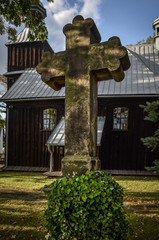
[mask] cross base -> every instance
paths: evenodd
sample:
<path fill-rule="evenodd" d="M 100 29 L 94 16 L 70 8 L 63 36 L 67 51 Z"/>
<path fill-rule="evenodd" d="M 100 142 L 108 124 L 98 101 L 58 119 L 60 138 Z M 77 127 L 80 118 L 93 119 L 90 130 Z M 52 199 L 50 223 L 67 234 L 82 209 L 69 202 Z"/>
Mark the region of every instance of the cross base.
<path fill-rule="evenodd" d="M 70 178 L 76 176 L 74 175 L 79 176 L 83 174 L 87 171 L 90 171 L 99 170 L 101 166 L 101 163 L 98 157 L 91 157 L 88 155 L 67 155 L 69 156 L 65 156 L 62 160 L 62 174 L 64 177 L 68 177 Z"/>

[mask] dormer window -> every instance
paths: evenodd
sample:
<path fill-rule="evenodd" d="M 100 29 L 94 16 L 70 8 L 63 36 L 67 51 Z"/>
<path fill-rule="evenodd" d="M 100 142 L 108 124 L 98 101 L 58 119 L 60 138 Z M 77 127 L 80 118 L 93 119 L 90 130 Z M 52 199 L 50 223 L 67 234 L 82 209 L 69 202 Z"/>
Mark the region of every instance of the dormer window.
<path fill-rule="evenodd" d="M 52 108 L 47 109 L 43 110 L 43 130 L 53 130 L 56 125 L 57 117 L 57 113 L 56 109 Z"/>
<path fill-rule="evenodd" d="M 118 108 L 114 108 L 113 111 L 113 130 L 128 130 L 128 108 L 124 107 L 116 107 Z"/>

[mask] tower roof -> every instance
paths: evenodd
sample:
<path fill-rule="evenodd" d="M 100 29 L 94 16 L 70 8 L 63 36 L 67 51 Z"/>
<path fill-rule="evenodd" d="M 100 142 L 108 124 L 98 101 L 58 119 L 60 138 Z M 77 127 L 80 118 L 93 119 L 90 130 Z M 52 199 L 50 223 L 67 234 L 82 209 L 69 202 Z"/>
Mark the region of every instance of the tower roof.
<path fill-rule="evenodd" d="M 32 42 L 29 38 L 29 33 L 33 33 L 33 31 L 32 30 L 28 28 L 24 28 L 18 35 L 15 42 L 13 41 L 9 41 L 11 42 L 6 43 L 6 46 L 13 44 L 16 44 L 28 42 Z M 34 41 L 41 41 L 39 39 L 35 39 Z"/>
<path fill-rule="evenodd" d="M 46 13 L 46 9 L 44 7 L 42 2 L 40 1 L 39 0 L 39 5 L 32 5 L 31 7 L 31 11 L 35 12 L 34 11 L 41 13 L 42 17 L 45 18 L 46 18 L 47 14 Z"/>
<path fill-rule="evenodd" d="M 157 17 L 152 23 L 153 28 L 155 31 L 156 25 L 158 25 L 157 28 L 159 25 L 159 17 Z"/>

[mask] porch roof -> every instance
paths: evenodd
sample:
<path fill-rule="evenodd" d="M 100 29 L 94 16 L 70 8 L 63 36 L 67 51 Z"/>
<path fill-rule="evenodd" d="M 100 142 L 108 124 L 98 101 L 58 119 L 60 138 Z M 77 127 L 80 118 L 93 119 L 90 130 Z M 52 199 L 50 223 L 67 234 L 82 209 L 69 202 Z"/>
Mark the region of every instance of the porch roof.
<path fill-rule="evenodd" d="M 64 146 L 65 144 L 65 119 L 63 116 L 62 118 L 51 134 L 49 138 L 46 143 L 46 145 L 60 146 Z M 100 146 L 101 140 L 102 135 L 105 121 L 106 118 L 102 116 L 100 118 L 98 115 L 97 120 L 97 146 Z"/>
<path fill-rule="evenodd" d="M 139 96 L 159 96 L 159 51 L 155 49 L 153 44 L 147 45 L 146 43 L 145 45 L 128 47 L 128 53 L 131 64 L 131 66 L 125 73 L 125 78 L 120 82 L 115 82 L 114 80 L 110 80 L 98 82 L 98 97 L 117 97 L 126 96 L 130 97 Z M 63 87 L 60 91 L 56 91 L 52 89 L 41 80 L 41 76 L 37 73 L 36 69 L 26 69 L 22 74 L 3 97 L 1 100 L 5 102 L 14 101 L 34 100 L 49 99 L 56 99 L 65 97 L 65 88 Z M 6 73 L 7 76 L 9 73 Z"/>

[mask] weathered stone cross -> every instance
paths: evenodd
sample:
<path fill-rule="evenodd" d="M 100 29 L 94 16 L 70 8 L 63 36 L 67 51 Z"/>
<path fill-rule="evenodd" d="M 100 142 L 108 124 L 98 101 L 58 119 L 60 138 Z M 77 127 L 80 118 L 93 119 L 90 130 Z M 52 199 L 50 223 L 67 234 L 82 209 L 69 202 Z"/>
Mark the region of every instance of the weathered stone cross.
<path fill-rule="evenodd" d="M 71 177 L 74 175 L 80 175 L 88 170 L 100 169 L 100 160 L 98 159 L 96 149 L 97 145 L 97 81 L 112 79 L 120 82 L 124 77 L 124 73 L 123 71 L 129 68 L 130 64 L 126 48 L 121 46 L 120 39 L 116 37 L 110 38 L 107 42 L 99 43 L 102 39 L 94 22 L 91 18 L 85 19 L 81 16 L 76 16 L 73 20 L 72 24 L 68 24 L 64 26 L 63 31 L 66 37 L 66 51 L 52 54 L 50 53 L 45 53 L 42 58 L 42 62 L 37 66 L 37 70 L 42 76 L 42 80 L 55 90 L 60 90 L 64 85 L 65 87 L 65 155 L 62 161 L 62 168 L 63 176 Z"/>

